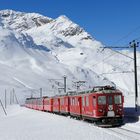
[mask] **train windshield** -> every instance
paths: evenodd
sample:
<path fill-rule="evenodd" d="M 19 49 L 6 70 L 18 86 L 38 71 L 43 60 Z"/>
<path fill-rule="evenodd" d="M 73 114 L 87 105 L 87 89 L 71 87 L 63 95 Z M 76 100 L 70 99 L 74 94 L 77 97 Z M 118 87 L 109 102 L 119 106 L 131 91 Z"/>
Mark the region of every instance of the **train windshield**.
<path fill-rule="evenodd" d="M 114 99 L 115 104 L 121 104 L 122 100 L 121 99 L 121 95 L 116 95 L 115 94 Z"/>
<path fill-rule="evenodd" d="M 108 104 L 111 105 L 113 104 L 113 100 L 112 96 L 108 96 Z"/>
<path fill-rule="evenodd" d="M 98 96 L 98 104 L 101 105 L 105 105 L 106 103 L 106 96 Z"/>

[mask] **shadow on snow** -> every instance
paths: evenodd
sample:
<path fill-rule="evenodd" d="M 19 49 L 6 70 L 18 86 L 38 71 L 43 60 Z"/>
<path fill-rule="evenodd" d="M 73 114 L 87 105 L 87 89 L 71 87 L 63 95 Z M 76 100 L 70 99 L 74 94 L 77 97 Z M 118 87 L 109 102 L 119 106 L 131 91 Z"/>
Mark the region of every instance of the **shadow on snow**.
<path fill-rule="evenodd" d="M 125 107 L 124 110 L 124 123 L 134 123 L 139 121 L 140 113 L 140 107 L 138 107 L 137 113 L 134 107 Z"/>

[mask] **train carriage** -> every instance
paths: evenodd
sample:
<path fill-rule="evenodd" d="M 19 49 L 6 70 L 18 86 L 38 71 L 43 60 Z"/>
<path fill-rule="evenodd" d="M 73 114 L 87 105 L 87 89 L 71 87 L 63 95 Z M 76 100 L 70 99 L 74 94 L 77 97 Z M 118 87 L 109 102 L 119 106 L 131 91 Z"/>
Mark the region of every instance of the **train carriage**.
<path fill-rule="evenodd" d="M 61 96 L 60 99 L 60 113 L 65 115 L 69 115 L 70 110 L 69 103 L 69 96 Z"/>
<path fill-rule="evenodd" d="M 119 90 L 108 88 L 110 87 L 101 88 L 103 87 L 98 87 L 98 90 L 96 90 L 94 89 L 90 94 L 86 94 L 82 95 L 82 117 L 85 119 L 91 120 L 97 123 L 98 124 L 107 124 L 109 125 L 114 124 L 112 125 L 122 124 L 123 118 L 123 98 L 122 94 Z"/>
<path fill-rule="evenodd" d="M 44 99 L 42 98 L 37 98 L 37 110 L 44 111 Z"/>
<path fill-rule="evenodd" d="M 33 102 L 32 98 L 27 98 L 25 106 L 28 108 L 31 108 L 32 110 L 33 103 L 31 102 Z"/>
<path fill-rule="evenodd" d="M 36 98 L 33 98 L 32 101 L 32 109 L 36 110 L 37 108 L 37 102 Z"/>
<path fill-rule="evenodd" d="M 56 113 L 60 113 L 60 100 L 59 96 L 55 97 L 53 99 L 53 112 Z"/>
<path fill-rule="evenodd" d="M 82 102 L 81 95 L 71 95 L 73 96 L 69 96 L 70 104 L 70 115 L 72 116 L 81 117 L 82 109 L 81 111 L 82 107 Z"/>
<path fill-rule="evenodd" d="M 53 112 L 53 98 L 44 97 L 44 111 L 51 112 Z"/>
<path fill-rule="evenodd" d="M 25 107 L 29 108 L 29 99 L 27 98 L 25 102 Z"/>

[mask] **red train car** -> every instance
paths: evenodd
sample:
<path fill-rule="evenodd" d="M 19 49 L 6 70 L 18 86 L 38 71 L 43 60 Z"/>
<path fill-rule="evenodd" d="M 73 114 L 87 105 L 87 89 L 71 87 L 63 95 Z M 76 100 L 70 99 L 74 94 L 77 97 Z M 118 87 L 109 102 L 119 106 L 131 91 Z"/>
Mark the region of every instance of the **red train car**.
<path fill-rule="evenodd" d="M 69 115 L 70 110 L 69 101 L 69 96 L 62 96 L 58 99 L 60 99 L 60 113 L 65 115 Z"/>
<path fill-rule="evenodd" d="M 27 98 L 25 102 L 25 107 L 29 108 L 29 99 Z"/>
<path fill-rule="evenodd" d="M 42 111 L 44 111 L 44 99 L 42 98 L 38 98 L 36 99 L 37 101 L 37 108 L 35 109 Z"/>
<path fill-rule="evenodd" d="M 31 108 L 32 110 L 33 106 L 33 102 L 32 98 L 27 98 L 25 104 L 25 105 L 27 108 Z"/>
<path fill-rule="evenodd" d="M 60 100 L 59 96 L 55 97 L 53 99 L 53 112 L 56 113 L 60 113 Z"/>
<path fill-rule="evenodd" d="M 51 112 L 53 112 L 53 98 L 44 97 L 44 111 Z"/>
<path fill-rule="evenodd" d="M 39 110 L 39 107 L 38 102 L 39 98 L 34 98 L 33 101 L 33 105 L 34 103 L 33 107 L 35 110 Z"/>
<path fill-rule="evenodd" d="M 91 93 L 87 94 L 85 94 L 81 95 L 82 99 L 82 117 L 85 119 L 91 120 L 97 123 L 98 125 L 103 124 L 113 125 L 121 124 L 123 121 L 123 98 L 122 93 L 118 90 L 108 87 L 96 87 L 98 88 L 94 88 L 94 89 Z"/>
<path fill-rule="evenodd" d="M 33 98 L 32 101 L 32 109 L 37 110 L 37 102 L 36 98 Z"/>
<path fill-rule="evenodd" d="M 70 108 L 70 115 L 73 116 L 81 117 L 82 113 L 82 100 L 81 95 L 71 95 L 73 96 L 69 96 L 70 102 L 70 106 L 69 104 Z"/>

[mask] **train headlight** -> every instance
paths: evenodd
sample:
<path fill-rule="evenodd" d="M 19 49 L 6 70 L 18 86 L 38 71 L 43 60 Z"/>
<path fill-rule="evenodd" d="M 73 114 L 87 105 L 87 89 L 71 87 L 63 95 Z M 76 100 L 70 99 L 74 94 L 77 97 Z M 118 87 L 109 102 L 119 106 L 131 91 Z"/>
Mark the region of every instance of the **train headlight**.
<path fill-rule="evenodd" d="M 122 108 L 119 108 L 119 111 L 122 111 Z"/>
<path fill-rule="evenodd" d="M 98 109 L 98 110 L 101 114 L 103 111 L 103 109 Z"/>

